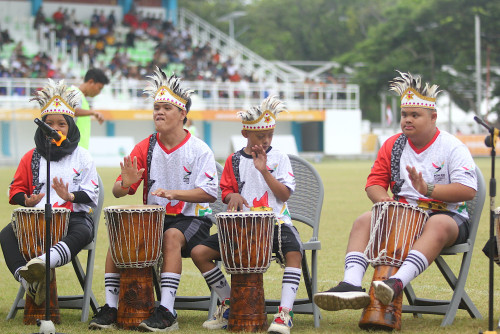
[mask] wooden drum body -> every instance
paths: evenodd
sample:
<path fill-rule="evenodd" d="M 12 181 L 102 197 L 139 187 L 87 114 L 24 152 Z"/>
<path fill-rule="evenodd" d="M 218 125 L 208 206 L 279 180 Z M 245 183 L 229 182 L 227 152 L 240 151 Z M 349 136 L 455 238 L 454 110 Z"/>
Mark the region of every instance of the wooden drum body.
<path fill-rule="evenodd" d="M 269 267 L 272 253 L 274 226 L 276 222 L 275 213 L 267 211 L 252 211 L 248 212 L 227 212 L 216 214 L 221 256 L 227 273 L 231 275 L 231 283 L 230 312 L 228 322 L 228 330 L 232 332 L 248 331 L 252 332 L 263 331 L 267 329 L 267 318 L 263 285 L 263 274 Z"/>
<path fill-rule="evenodd" d="M 45 253 L 47 249 L 59 242 L 67 233 L 69 222 L 70 210 L 63 208 L 52 208 L 51 236 L 51 245 L 46 248 L 46 235 L 45 210 L 42 208 L 27 208 L 18 208 L 13 211 L 11 223 L 14 231 L 17 237 L 20 251 L 26 261 L 30 260 Z M 36 305 L 34 301 L 30 296 L 26 295 L 25 302 L 23 323 L 29 325 L 36 324 L 37 319 L 45 319 L 45 302 L 40 305 Z M 51 275 L 52 279 L 49 286 L 50 292 L 50 318 L 55 324 L 60 324 L 60 315 L 59 311 L 55 270 L 51 269 Z"/>
<path fill-rule="evenodd" d="M 163 234 L 163 224 L 165 212 L 164 207 L 154 205 L 140 206 L 131 206 L 121 205 L 104 208 L 105 218 L 108 229 L 111 256 L 116 266 L 121 269 L 119 303 L 117 317 L 118 326 L 122 328 L 134 328 L 150 316 L 150 310 L 154 307 L 153 280 L 151 267 L 155 265 L 161 253 Z"/>
<path fill-rule="evenodd" d="M 420 236 L 428 216 L 425 211 L 407 204 L 392 202 L 380 202 L 373 205 L 372 212 L 370 234 L 370 240 L 365 251 L 370 263 L 375 267 L 372 281 L 384 280 L 395 274 L 406 258 L 414 243 Z M 381 304 L 374 296 L 374 290 L 371 285 L 369 293 L 371 302 L 364 310 L 359 324 L 360 328 L 368 330 L 401 330 L 402 297 L 401 293 L 390 305 Z"/>

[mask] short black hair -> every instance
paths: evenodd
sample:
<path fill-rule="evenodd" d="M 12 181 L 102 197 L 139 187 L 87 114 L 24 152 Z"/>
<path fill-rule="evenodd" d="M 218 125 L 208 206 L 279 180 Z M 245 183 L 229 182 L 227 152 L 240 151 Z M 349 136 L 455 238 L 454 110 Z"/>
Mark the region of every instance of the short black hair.
<path fill-rule="evenodd" d="M 101 70 L 96 68 L 93 68 L 88 70 L 84 78 L 84 82 L 88 82 L 88 81 L 92 80 L 97 83 L 101 83 L 105 85 L 109 83 L 109 80 L 105 73 Z"/>

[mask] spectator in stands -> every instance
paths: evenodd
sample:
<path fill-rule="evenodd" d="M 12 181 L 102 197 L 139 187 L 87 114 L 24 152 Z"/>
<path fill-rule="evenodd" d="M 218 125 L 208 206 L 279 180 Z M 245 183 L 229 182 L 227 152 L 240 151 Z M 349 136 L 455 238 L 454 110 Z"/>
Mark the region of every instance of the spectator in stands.
<path fill-rule="evenodd" d="M 64 22 L 64 14 L 62 8 L 63 7 L 59 7 L 57 11 L 53 13 L 52 18 L 56 24 L 63 24 Z"/>
<path fill-rule="evenodd" d="M 76 124 L 80 131 L 80 141 L 79 145 L 89 150 L 89 144 L 91 129 L 91 120 L 90 116 L 93 116 L 101 125 L 104 121 L 104 118 L 102 114 L 96 111 L 91 109 L 87 97 L 94 97 L 99 94 L 104 86 L 109 83 L 109 79 L 102 70 L 93 68 L 87 71 L 87 72 L 84 78 L 84 82 L 78 87 L 72 86 L 72 88 L 81 92 L 81 103 L 75 108 Z"/>

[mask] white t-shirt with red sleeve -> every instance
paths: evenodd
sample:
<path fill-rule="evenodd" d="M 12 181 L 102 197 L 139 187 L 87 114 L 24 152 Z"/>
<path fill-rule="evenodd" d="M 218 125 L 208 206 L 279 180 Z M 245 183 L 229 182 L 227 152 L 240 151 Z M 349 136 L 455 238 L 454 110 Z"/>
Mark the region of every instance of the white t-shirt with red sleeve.
<path fill-rule="evenodd" d="M 266 206 L 272 208 L 278 219 L 287 224 L 292 224 L 287 204 L 277 198 L 267 184 L 262 175 L 255 167 L 252 156 L 245 153 L 243 149 L 227 157 L 221 179 L 222 200 L 230 193 L 239 193 L 248 203 L 252 207 Z M 288 187 L 292 193 L 295 189 L 295 180 L 290 161 L 287 155 L 272 147 L 267 150 L 267 168 L 278 181 Z M 250 209 L 244 206 L 242 210 L 247 211 Z"/>
<path fill-rule="evenodd" d="M 145 168 L 141 179 L 130 187 L 129 194 L 134 194 L 144 179 L 143 204 L 162 206 L 166 208 L 166 213 L 171 215 L 182 214 L 186 216 L 205 216 L 212 213 L 209 203 L 193 203 L 169 199 L 152 195 L 151 193 L 158 189 L 175 190 L 189 190 L 200 188 L 213 197 L 217 198 L 218 177 L 213 153 L 206 143 L 187 132 L 185 139 L 175 147 L 169 150 L 159 141 L 157 132 L 136 145 L 130 155 L 132 159 L 137 156 L 138 169 Z M 121 175 L 116 180 L 121 181 Z M 151 159 L 148 164 L 148 155 Z"/>
<path fill-rule="evenodd" d="M 408 203 L 426 209 L 431 208 L 429 212 L 438 210 L 455 212 L 468 219 L 465 202 L 454 203 L 437 201 L 426 197 L 414 189 L 405 166 L 414 166 L 418 172 L 422 172 L 423 179 L 429 184 L 442 184 L 459 183 L 477 190 L 477 180 L 475 172 L 475 164 L 469 150 L 462 142 L 452 135 L 438 129 L 434 137 L 426 147 L 418 149 L 413 145 L 409 139 L 402 141 L 402 133 L 393 136 L 386 140 L 379 151 L 375 162 L 367 179 L 366 188 L 375 185 L 381 186 L 385 189 L 390 188 L 399 201 Z M 400 164 L 395 164 L 393 155 L 400 155 Z M 401 180 L 398 185 L 397 179 Z M 391 160 L 393 164 L 391 171 Z M 395 174 L 399 173 L 399 178 Z"/>
<path fill-rule="evenodd" d="M 63 207 L 75 212 L 82 212 L 91 213 L 91 207 L 96 207 L 100 190 L 98 184 L 98 176 L 94 162 L 87 150 L 79 146 L 70 154 L 65 156 L 60 161 L 52 161 L 50 164 L 50 178 L 62 178 L 63 182 L 68 184 L 68 192 L 84 191 L 92 201 L 87 204 L 67 202 L 59 197 L 54 189 L 50 186 L 50 201 L 53 207 Z M 37 155 L 36 151 L 32 149 L 23 156 L 14 175 L 14 179 L 9 188 L 9 200 L 11 204 L 15 204 L 12 199 L 15 194 L 22 192 L 30 196 L 34 193 L 38 194 L 41 193 L 47 194 L 47 183 L 46 172 L 47 162 L 44 157 L 38 155 L 38 158 L 33 159 L 33 154 Z M 46 202 L 45 196 L 35 207 L 44 209 Z M 50 185 L 52 185 L 52 180 L 50 181 Z"/>

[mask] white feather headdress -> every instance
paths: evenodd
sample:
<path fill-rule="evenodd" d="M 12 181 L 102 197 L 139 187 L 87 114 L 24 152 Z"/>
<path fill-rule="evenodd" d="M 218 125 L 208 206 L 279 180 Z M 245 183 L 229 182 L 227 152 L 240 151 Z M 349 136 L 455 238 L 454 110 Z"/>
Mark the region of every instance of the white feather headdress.
<path fill-rule="evenodd" d="M 390 83 L 390 90 L 394 91 L 401 96 L 401 107 L 420 107 L 430 109 L 436 109 L 436 97 L 441 92 L 438 85 L 434 85 L 430 86 L 427 82 L 423 87 L 420 76 L 414 76 L 410 73 L 403 73 L 397 70 L 400 76 L 393 79 Z"/>
<path fill-rule="evenodd" d="M 41 115 L 42 117 L 47 114 L 64 114 L 73 117 L 76 115 L 74 109 L 78 104 L 82 94 L 77 90 L 71 89 L 65 84 L 63 79 L 58 82 L 54 82 L 52 79 L 48 79 L 48 83 L 40 90 L 36 91 L 34 97 L 29 100 L 31 101 L 37 101 L 41 109 Z"/>
<path fill-rule="evenodd" d="M 276 124 L 276 118 L 279 113 L 283 111 L 287 111 L 285 104 L 275 96 L 270 96 L 263 100 L 260 106 L 254 106 L 245 111 L 240 111 L 236 114 L 242 119 L 243 129 L 247 130 L 258 131 L 271 129 L 275 128 Z"/>
<path fill-rule="evenodd" d="M 160 102 L 169 103 L 180 108 L 181 109 L 187 111 L 186 106 L 190 96 L 195 91 L 182 88 L 180 84 L 181 79 L 173 74 L 169 78 L 157 65 L 156 69 L 152 75 L 148 76 L 149 79 L 147 87 L 142 91 L 154 100 L 154 102 Z"/>

